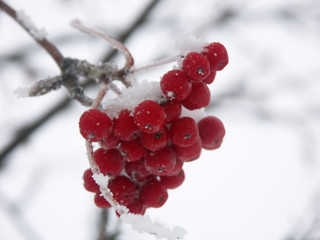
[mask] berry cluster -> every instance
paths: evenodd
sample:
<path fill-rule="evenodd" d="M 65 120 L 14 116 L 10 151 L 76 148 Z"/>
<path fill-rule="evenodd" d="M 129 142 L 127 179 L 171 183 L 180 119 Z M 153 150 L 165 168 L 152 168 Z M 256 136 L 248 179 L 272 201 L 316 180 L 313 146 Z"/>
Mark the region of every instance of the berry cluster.
<path fill-rule="evenodd" d="M 113 120 L 105 113 L 96 109 L 91 109 L 84 112 L 79 121 L 80 132 L 85 139 L 91 142 L 99 142 L 100 146 L 93 153 L 94 159 L 101 173 L 110 177 L 108 186 L 114 198 L 119 204 L 127 207 L 131 213 L 143 215 L 148 207 L 158 208 L 164 205 L 168 197 L 168 189 L 173 189 L 179 187 L 185 179 L 183 164 L 199 158 L 202 149 L 215 149 L 219 147 L 225 134 L 225 130 L 221 121 L 213 116 L 207 116 L 197 122 L 191 117 L 180 115 L 183 107 L 189 110 L 199 109 L 207 106 L 210 101 L 210 92 L 207 85 L 213 82 L 217 71 L 222 70 L 228 63 L 227 51 L 223 45 L 215 42 L 208 45 L 200 52 L 191 52 L 184 56 L 180 68 L 169 71 L 161 78 L 160 85 L 161 91 L 166 97 L 165 101 L 160 102 L 145 100 L 136 106 L 133 111 L 124 108 Z M 96 194 L 94 200 L 97 207 L 106 208 L 112 207 L 101 195 L 99 185 L 94 181 L 91 169 L 87 169 L 83 176 L 85 189 Z"/>

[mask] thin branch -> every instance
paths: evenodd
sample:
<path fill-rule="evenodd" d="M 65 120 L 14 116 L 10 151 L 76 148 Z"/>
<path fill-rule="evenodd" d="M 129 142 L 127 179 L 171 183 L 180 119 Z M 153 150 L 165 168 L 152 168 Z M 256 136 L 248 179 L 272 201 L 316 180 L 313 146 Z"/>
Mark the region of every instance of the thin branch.
<path fill-rule="evenodd" d="M 118 41 L 107 34 L 96 29 L 84 26 L 79 20 L 75 20 L 70 24 L 75 28 L 76 28 L 81 31 L 89 34 L 103 39 L 107 41 L 108 42 L 119 51 L 124 54 L 124 55 L 126 59 L 126 63 L 124 68 L 129 68 L 134 65 L 134 60 L 131 54 L 124 44 L 119 41 Z"/>
<path fill-rule="evenodd" d="M 38 38 L 32 30 L 34 30 L 23 21 L 19 16 L 16 10 L 15 10 L 7 4 L 1 0 L 0 1 L 0 8 L 10 16 L 25 29 L 28 34 L 39 44 L 40 44 L 42 48 L 46 50 L 48 54 L 52 57 L 58 66 L 60 67 L 60 64 L 64 58 L 60 51 L 50 42 L 43 36 L 39 37 Z"/>
<path fill-rule="evenodd" d="M 172 63 L 178 61 L 183 57 L 181 56 L 174 56 L 172 57 L 161 59 L 152 63 L 139 67 L 135 67 L 130 70 L 131 73 L 135 73 L 144 71 L 167 64 Z"/>

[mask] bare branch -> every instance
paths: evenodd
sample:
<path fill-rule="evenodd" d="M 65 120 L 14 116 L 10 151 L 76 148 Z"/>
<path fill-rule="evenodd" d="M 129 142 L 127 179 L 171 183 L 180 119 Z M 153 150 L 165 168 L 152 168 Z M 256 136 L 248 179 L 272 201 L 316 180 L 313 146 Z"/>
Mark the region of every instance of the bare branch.
<path fill-rule="evenodd" d="M 64 58 L 60 51 L 50 42 L 44 37 L 42 35 L 41 37 L 37 36 L 36 31 L 35 33 L 36 30 L 27 24 L 25 20 L 24 22 L 21 17 L 21 15 L 19 19 L 19 15 L 16 10 L 15 10 L 7 4 L 1 0 L 0 1 L 0 8 L 10 16 L 25 29 L 28 34 L 44 49 L 46 50 L 48 54 L 52 57 L 58 66 L 60 67 L 60 64 Z"/>

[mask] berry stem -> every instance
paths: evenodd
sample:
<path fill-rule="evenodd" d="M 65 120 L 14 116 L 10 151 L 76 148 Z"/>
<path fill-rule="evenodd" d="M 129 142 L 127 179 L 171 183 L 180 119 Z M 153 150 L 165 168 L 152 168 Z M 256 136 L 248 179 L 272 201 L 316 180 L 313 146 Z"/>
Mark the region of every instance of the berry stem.
<path fill-rule="evenodd" d="M 130 72 L 133 73 L 135 73 L 148 70 L 152 68 L 153 68 L 167 64 L 178 61 L 179 60 L 183 57 L 182 55 L 178 55 L 176 56 L 170 57 L 158 60 L 150 64 L 145 65 L 140 67 L 132 68 L 131 68 Z"/>
<path fill-rule="evenodd" d="M 108 90 L 108 86 L 104 83 L 102 82 L 100 85 L 100 89 L 95 99 L 92 104 L 92 107 L 90 108 L 96 109 L 98 108 L 103 98 Z"/>
<path fill-rule="evenodd" d="M 124 44 L 113 38 L 109 35 L 103 32 L 96 29 L 85 26 L 78 20 L 73 20 L 71 23 L 72 26 L 77 29 L 81 31 L 89 34 L 103 39 L 110 43 L 110 44 L 124 54 L 124 55 L 126 59 L 126 63 L 124 68 L 126 68 L 128 69 L 133 66 L 134 62 L 133 58 L 131 54 Z"/>

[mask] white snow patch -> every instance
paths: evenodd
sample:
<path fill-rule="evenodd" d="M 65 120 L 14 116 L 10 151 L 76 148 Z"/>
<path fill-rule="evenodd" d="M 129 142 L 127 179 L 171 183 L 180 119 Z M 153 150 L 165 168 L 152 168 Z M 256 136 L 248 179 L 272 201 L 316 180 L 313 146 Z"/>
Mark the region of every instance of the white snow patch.
<path fill-rule="evenodd" d="M 204 108 L 200 109 L 196 109 L 191 111 L 192 110 L 185 109 L 187 108 L 182 107 L 182 110 L 180 118 L 181 117 L 189 117 L 193 118 L 196 122 L 198 122 L 202 119 L 207 116 L 207 115 Z"/>
<path fill-rule="evenodd" d="M 118 117 L 119 112 L 124 109 L 127 109 L 132 112 L 137 105 L 145 100 L 150 100 L 158 102 L 164 101 L 165 97 L 161 91 L 160 87 L 159 82 L 154 82 L 145 80 L 140 82 L 136 81 L 132 82 L 132 87 L 126 88 L 122 90 L 122 94 L 113 99 L 107 99 L 104 103 L 105 107 L 105 111 L 110 118 Z"/>
<path fill-rule="evenodd" d="M 120 218 L 124 222 L 131 225 L 133 229 L 141 233 L 147 232 L 153 235 L 158 239 L 165 239 L 170 240 L 183 239 L 186 234 L 186 230 L 178 226 L 176 226 L 171 229 L 168 228 L 157 223 L 153 223 L 149 216 L 136 215 L 134 214 L 129 213 L 127 214 L 122 214 Z"/>
<path fill-rule="evenodd" d="M 204 47 L 208 45 L 209 44 L 208 42 L 194 36 L 194 35 L 189 34 L 185 34 L 181 36 L 180 36 L 177 41 L 175 45 L 176 49 L 178 50 L 180 54 L 185 56 L 187 53 L 192 52 L 203 52 Z"/>
<path fill-rule="evenodd" d="M 110 177 L 106 175 L 106 176 L 101 173 L 97 174 L 93 174 L 93 176 L 92 176 L 95 181 L 99 186 L 104 188 L 107 189 L 108 189 L 108 185 L 110 178 Z"/>
<path fill-rule="evenodd" d="M 30 17 L 22 10 L 16 12 L 16 17 L 19 22 L 29 31 L 32 36 L 38 40 L 42 40 L 47 36 L 47 32 L 43 29 L 38 29 L 32 21 Z"/>
<path fill-rule="evenodd" d="M 24 98 L 29 97 L 29 88 L 26 88 L 20 87 L 16 89 L 13 91 L 13 95 L 14 94 L 19 98 Z"/>

